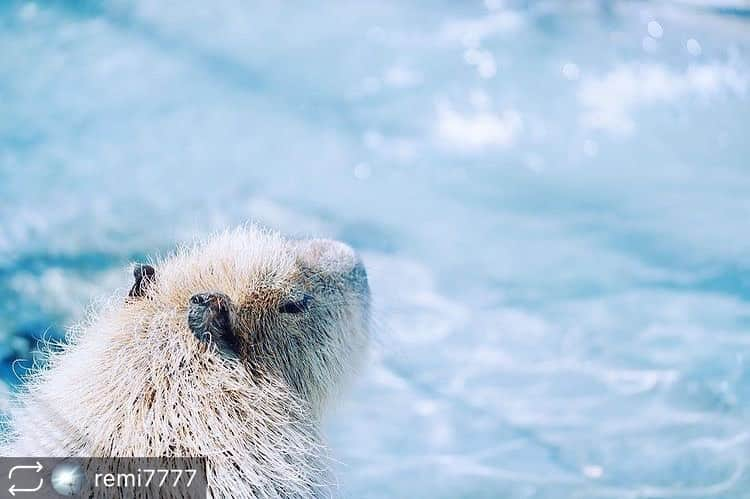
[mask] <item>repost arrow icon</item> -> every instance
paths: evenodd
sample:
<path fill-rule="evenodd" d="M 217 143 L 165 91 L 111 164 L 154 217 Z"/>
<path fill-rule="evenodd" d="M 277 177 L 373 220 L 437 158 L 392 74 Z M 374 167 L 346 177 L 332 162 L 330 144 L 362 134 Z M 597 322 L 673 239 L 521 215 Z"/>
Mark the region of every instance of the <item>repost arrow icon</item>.
<path fill-rule="evenodd" d="M 10 488 L 8 490 L 11 495 L 14 496 L 16 495 L 16 492 L 35 492 L 41 489 L 44 481 L 41 477 L 40 480 L 39 484 L 36 488 L 32 489 L 28 489 L 16 488 L 15 484 L 12 484 Z"/>
<path fill-rule="evenodd" d="M 8 479 L 10 480 L 12 475 L 15 470 L 20 469 L 34 469 L 37 473 L 41 472 L 41 471 L 43 467 L 42 465 L 38 460 L 35 465 L 18 465 L 13 467 L 9 470 Z M 19 490 L 21 489 L 16 489 Z"/>

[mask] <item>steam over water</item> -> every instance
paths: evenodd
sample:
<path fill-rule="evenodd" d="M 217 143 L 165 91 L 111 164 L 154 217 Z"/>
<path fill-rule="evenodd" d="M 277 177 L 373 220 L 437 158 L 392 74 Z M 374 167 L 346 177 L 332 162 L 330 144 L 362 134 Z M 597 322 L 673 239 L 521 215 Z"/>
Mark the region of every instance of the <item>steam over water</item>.
<path fill-rule="evenodd" d="M 56 337 L 84 314 L 87 304 L 130 286 L 128 263 L 229 226 L 253 219 L 296 236 L 322 235 L 346 240 L 364 254 L 373 293 L 376 330 L 371 361 L 326 424 L 342 496 L 354 498 L 744 498 L 750 492 L 750 13 L 743 1 L 624 2 L 537 2 L 490 0 L 482 2 L 353 2 L 282 5 L 274 2 L 105 0 L 85 2 L 3 2 L 0 8 L 0 353 L 5 383 L 15 384 L 11 361 L 29 356 L 35 337 Z"/>

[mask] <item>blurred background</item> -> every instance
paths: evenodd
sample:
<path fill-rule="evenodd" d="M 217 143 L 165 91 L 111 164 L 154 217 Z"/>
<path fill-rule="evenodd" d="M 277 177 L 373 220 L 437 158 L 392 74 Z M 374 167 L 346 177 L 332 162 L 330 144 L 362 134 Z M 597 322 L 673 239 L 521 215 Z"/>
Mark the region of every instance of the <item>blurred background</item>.
<path fill-rule="evenodd" d="M 750 487 L 750 3 L 741 0 L 645 1 L 325 2 L 163 1 L 131 0 L 7 2 L 0 3 L 0 375 L 11 392 L 31 363 L 37 338 L 60 337 L 95 303 L 130 286 L 129 263 L 251 219 L 295 236 L 329 236 L 347 241 L 364 254 L 374 295 L 377 330 L 369 366 L 327 423 L 342 497 L 361 498 L 748 498 Z"/>

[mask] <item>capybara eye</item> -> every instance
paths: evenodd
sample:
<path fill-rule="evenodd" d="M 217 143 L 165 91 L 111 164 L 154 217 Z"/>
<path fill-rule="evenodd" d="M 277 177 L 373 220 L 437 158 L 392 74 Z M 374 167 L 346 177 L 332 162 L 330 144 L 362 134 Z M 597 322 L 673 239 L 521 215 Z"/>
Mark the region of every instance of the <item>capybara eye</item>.
<path fill-rule="evenodd" d="M 303 312 L 307 310 L 312 299 L 311 295 L 305 294 L 301 299 L 295 300 L 290 300 L 283 303 L 279 306 L 279 312 L 282 313 L 298 314 Z"/>

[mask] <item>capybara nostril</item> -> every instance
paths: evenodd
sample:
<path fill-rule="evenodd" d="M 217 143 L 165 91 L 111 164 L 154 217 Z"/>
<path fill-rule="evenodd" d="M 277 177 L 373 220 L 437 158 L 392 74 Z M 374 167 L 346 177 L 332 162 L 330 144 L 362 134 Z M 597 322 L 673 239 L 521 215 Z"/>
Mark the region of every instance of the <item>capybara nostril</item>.
<path fill-rule="evenodd" d="M 230 302 L 229 298 L 224 294 L 216 292 L 207 292 L 205 293 L 200 293 L 193 295 L 190 299 L 190 303 L 193 305 L 207 306 L 216 311 L 227 306 Z"/>
<path fill-rule="evenodd" d="M 206 294 L 194 294 L 190 299 L 190 303 L 196 305 L 204 305 L 206 302 Z"/>

